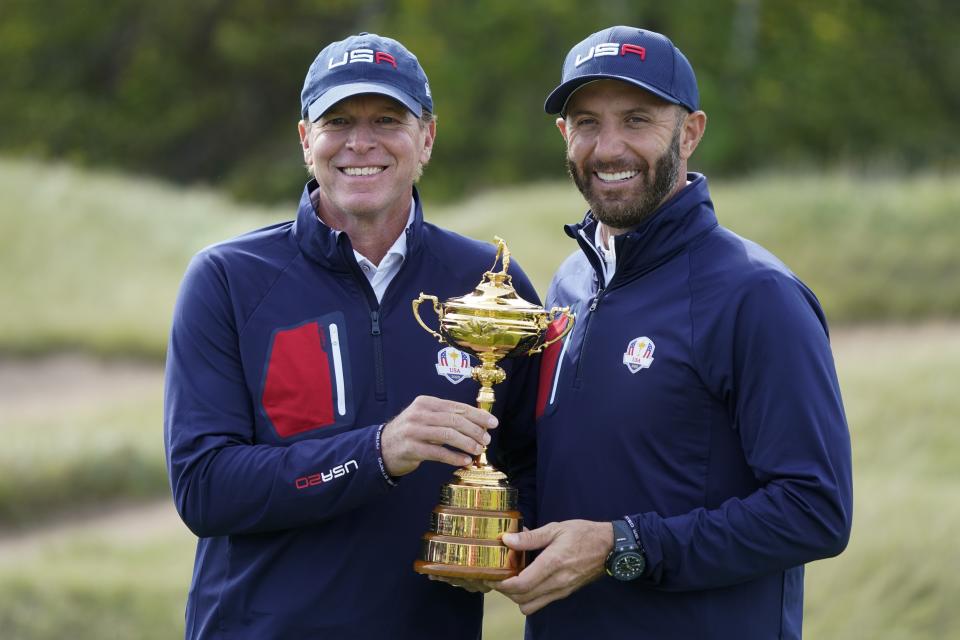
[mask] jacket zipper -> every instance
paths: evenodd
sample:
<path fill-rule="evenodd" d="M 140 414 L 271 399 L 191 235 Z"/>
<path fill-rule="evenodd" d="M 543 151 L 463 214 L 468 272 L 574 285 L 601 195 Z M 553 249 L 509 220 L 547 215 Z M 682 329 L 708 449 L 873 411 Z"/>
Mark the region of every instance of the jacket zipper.
<path fill-rule="evenodd" d="M 576 390 L 581 386 L 583 357 L 588 340 L 591 319 L 607 289 L 605 285 L 600 284 L 605 278 L 602 266 L 599 261 L 600 259 L 591 243 L 578 232 L 576 239 L 596 272 L 598 280 L 598 289 L 590 304 L 586 317 L 581 341 L 578 349 L 577 366 L 573 386 Z"/>
<path fill-rule="evenodd" d="M 349 242 L 340 243 L 341 256 L 349 266 L 354 276 L 360 283 L 369 310 L 370 326 L 374 358 L 375 399 L 382 402 L 387 400 L 385 378 L 385 369 L 383 359 L 383 351 L 381 317 L 381 307 L 369 281 L 362 272 L 353 255 L 352 246 L 348 246 Z"/>
<path fill-rule="evenodd" d="M 598 306 L 600 299 L 607 290 L 604 288 L 599 288 L 597 293 L 591 302 L 586 315 L 582 338 L 578 350 L 578 356 L 576 373 L 574 381 L 574 388 L 579 388 L 581 383 L 583 360 L 583 355 L 586 350 L 589 335 L 589 331 L 592 317 Z"/>
<path fill-rule="evenodd" d="M 383 360 L 383 355 L 382 334 L 381 329 L 379 304 L 376 309 L 371 309 L 370 315 L 371 321 L 371 335 L 373 339 L 375 382 L 375 399 L 382 401 L 386 401 L 386 395 L 385 374 Z"/>

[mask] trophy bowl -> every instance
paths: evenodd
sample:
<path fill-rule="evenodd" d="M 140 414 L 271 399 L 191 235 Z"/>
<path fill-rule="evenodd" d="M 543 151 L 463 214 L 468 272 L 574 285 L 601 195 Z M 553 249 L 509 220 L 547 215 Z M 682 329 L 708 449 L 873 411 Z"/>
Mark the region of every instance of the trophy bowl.
<path fill-rule="evenodd" d="M 441 302 L 434 296 L 422 293 L 412 302 L 413 312 L 418 323 L 442 343 L 464 350 L 480 360 L 481 366 L 472 368 L 471 376 L 480 383 L 477 399 L 477 407 L 490 411 L 495 399 L 493 386 L 506 378 L 505 372 L 497 364 L 502 358 L 537 354 L 551 344 L 561 339 L 572 329 L 574 317 L 567 307 L 548 310 L 518 297 L 507 272 L 510 261 L 509 250 L 502 239 L 496 238 L 498 248 L 494 264 L 502 260 L 502 268 L 499 272 L 487 271 L 473 292 Z M 517 509 L 517 491 L 509 485 L 506 475 L 488 463 L 485 448 L 470 464 L 456 471 L 453 479 L 442 487 L 440 504 L 432 512 L 429 531 L 423 536 L 421 554 L 413 567 L 419 573 L 458 578 L 500 580 L 516 575 L 524 566 L 523 554 L 514 554 L 499 540 L 504 533 L 520 531 L 522 524 L 521 514 Z M 429 328 L 419 315 L 420 304 L 429 300 L 438 319 L 439 331 Z M 551 322 L 563 316 L 568 319 L 560 333 L 549 340 L 545 338 Z"/>

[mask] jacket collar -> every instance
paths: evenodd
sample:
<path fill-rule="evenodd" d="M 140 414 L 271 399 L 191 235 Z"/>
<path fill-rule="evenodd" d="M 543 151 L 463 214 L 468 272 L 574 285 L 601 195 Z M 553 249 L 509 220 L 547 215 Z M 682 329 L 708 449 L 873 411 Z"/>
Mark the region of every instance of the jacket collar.
<path fill-rule="evenodd" d="M 690 183 L 658 209 L 638 228 L 614 238 L 617 261 L 616 273 L 611 284 L 631 275 L 638 275 L 651 269 L 684 250 L 690 243 L 718 224 L 705 176 L 695 173 L 687 173 L 687 179 Z M 596 252 L 581 235 L 581 229 L 592 244 L 597 222 L 589 210 L 583 220 L 577 224 L 564 225 L 567 235 L 578 240 L 591 263 L 597 265 Z"/>
<path fill-rule="evenodd" d="M 351 267 L 345 256 L 353 257 L 353 248 L 347 233 L 339 232 L 329 227 L 320 220 L 311 195 L 320 188 L 314 178 L 305 184 L 299 203 L 297 217 L 294 223 L 293 232 L 301 251 L 308 257 L 321 265 L 334 271 L 351 272 Z M 421 201 L 417 189 L 413 186 L 413 196 L 415 205 L 414 220 L 405 230 L 408 256 L 418 250 L 422 234 L 423 218 Z"/>

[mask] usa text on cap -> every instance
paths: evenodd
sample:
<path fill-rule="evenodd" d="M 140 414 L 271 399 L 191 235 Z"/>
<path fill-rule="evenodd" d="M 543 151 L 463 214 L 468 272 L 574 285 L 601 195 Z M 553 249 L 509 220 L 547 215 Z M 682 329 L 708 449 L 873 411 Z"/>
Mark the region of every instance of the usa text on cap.
<path fill-rule="evenodd" d="M 318 120 L 331 106 L 344 99 L 358 94 L 381 94 L 399 101 L 419 118 L 425 110 L 433 112 L 433 103 L 426 75 L 415 55 L 396 40 L 369 33 L 361 33 L 329 45 L 320 52 L 308 70 L 301 95 L 301 116 L 311 122 Z"/>
<path fill-rule="evenodd" d="M 621 80 L 640 87 L 668 101 L 694 111 L 699 110 L 699 93 L 693 69 L 684 54 L 664 35 L 651 31 L 625 26 L 616 26 L 594 33 L 573 47 L 567 55 L 563 67 L 561 82 L 546 99 L 544 107 L 547 114 L 565 114 L 567 103 L 574 92 L 586 83 L 603 79 Z"/>

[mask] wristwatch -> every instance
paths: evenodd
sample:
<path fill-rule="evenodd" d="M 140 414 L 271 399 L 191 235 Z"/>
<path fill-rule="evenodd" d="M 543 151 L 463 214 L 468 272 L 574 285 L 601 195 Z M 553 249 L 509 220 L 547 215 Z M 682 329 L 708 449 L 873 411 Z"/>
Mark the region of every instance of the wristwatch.
<path fill-rule="evenodd" d="M 614 520 L 613 525 L 614 541 L 613 548 L 606 559 L 605 566 L 607 574 L 620 581 L 630 581 L 639 578 L 644 572 L 646 565 L 646 558 L 642 547 L 638 543 L 628 523 L 624 520 Z"/>

